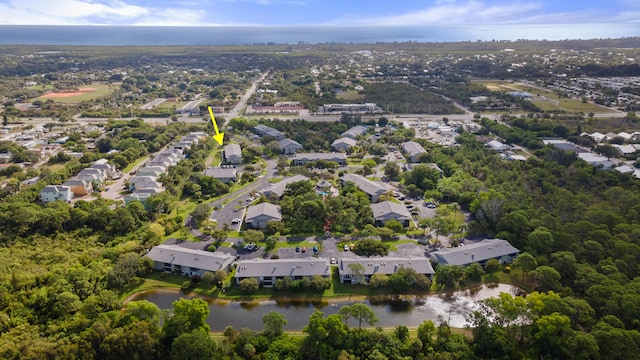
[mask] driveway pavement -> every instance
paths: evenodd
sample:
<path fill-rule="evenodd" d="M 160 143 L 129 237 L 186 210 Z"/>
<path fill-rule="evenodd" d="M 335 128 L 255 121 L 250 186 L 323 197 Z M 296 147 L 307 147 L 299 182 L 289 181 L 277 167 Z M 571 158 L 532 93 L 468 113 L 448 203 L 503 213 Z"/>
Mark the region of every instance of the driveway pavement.
<path fill-rule="evenodd" d="M 267 174 L 260 177 L 251 184 L 212 203 L 210 206 L 214 209 L 209 219 L 217 221 L 218 228 L 222 228 L 226 222 L 232 229 L 238 231 L 243 223 L 232 224 L 233 219 L 239 219 L 243 221 L 246 208 L 250 203 L 247 199 L 253 194 L 269 185 L 268 179 L 274 176 L 276 169 L 277 160 L 269 160 L 267 163 Z M 192 233 L 197 236 L 195 232 L 197 230 L 192 228 Z"/>

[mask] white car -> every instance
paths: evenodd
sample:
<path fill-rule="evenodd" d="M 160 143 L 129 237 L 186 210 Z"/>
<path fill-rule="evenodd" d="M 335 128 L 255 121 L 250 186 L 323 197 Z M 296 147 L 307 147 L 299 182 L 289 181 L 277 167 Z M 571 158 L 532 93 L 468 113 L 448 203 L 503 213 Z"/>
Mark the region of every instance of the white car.
<path fill-rule="evenodd" d="M 330 260 L 330 264 L 337 264 L 336 258 L 332 257 Z"/>
<path fill-rule="evenodd" d="M 343 247 L 343 249 L 345 252 L 349 251 L 349 247 L 346 243 Z"/>
<path fill-rule="evenodd" d="M 230 222 L 233 224 L 237 224 L 241 222 L 241 219 L 237 218 L 234 219 Z"/>

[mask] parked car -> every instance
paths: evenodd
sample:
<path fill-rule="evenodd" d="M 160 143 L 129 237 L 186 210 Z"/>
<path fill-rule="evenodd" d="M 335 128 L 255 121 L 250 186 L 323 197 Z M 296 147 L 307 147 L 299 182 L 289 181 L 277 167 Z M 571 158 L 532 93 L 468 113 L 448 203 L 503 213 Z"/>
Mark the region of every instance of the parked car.
<path fill-rule="evenodd" d="M 300 252 L 301 250 L 301 249 L 299 246 L 295 248 L 295 252 Z"/>
<path fill-rule="evenodd" d="M 231 222 L 231 224 L 237 224 L 241 222 L 241 219 L 238 218 L 234 218 Z"/>
<path fill-rule="evenodd" d="M 343 247 L 343 249 L 345 252 L 349 251 L 349 247 L 346 243 Z"/>
<path fill-rule="evenodd" d="M 302 247 L 301 251 L 303 252 L 301 253 L 306 253 L 307 249 L 306 247 Z"/>
<path fill-rule="evenodd" d="M 427 208 L 434 209 L 438 206 L 434 203 L 432 202 L 428 202 L 425 204 Z"/>
<path fill-rule="evenodd" d="M 330 260 L 330 264 L 335 264 L 337 263 L 336 258 L 332 257 Z"/>
<path fill-rule="evenodd" d="M 244 246 L 244 250 L 251 251 L 255 251 L 259 249 L 260 247 L 259 245 L 253 244 L 247 244 Z"/>
<path fill-rule="evenodd" d="M 319 250 L 317 246 L 314 246 L 312 249 L 314 253 L 317 253 Z"/>

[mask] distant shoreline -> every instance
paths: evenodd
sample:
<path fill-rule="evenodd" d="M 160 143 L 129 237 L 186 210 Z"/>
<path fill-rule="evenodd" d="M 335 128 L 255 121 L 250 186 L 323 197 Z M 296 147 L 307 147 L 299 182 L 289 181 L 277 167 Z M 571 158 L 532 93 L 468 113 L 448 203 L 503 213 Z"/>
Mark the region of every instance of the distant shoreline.
<path fill-rule="evenodd" d="M 192 27 L 178 26 L 173 27 L 163 26 L 90 26 L 78 25 L 72 26 L 50 25 L 0 25 L 0 45 L 78 46 L 76 45 L 110 46 L 208 46 L 212 45 L 231 46 L 254 45 L 302 45 L 327 44 L 346 45 L 357 44 L 398 43 L 416 42 L 424 43 L 517 41 L 516 40 L 542 41 L 610 39 L 637 37 L 640 32 L 640 24 L 620 23 L 590 23 L 586 24 L 480 24 L 437 26 L 248 26 L 196 26 Z"/>

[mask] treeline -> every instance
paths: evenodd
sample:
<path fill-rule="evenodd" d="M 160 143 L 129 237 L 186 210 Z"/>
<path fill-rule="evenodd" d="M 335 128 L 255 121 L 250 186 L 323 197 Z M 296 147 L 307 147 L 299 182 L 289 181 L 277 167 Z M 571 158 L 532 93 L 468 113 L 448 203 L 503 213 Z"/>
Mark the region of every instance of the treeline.
<path fill-rule="evenodd" d="M 612 317 L 596 321 L 593 311 L 585 301 L 570 297 L 563 298 L 552 292 L 545 294 L 534 292 L 525 298 L 504 293 L 498 297 L 481 301 L 479 309 L 469 317 L 471 338 L 453 329 L 444 321 L 424 321 L 413 333 L 406 326 L 400 325 L 392 329 L 370 328 L 380 321 L 370 308 L 360 303 L 341 307 L 337 313 L 326 317 L 318 309 L 311 315 L 302 336 L 293 336 L 284 332 L 288 321 L 282 314 L 272 311 L 262 317 L 263 330 L 239 329 L 230 326 L 226 327 L 220 340 L 213 340 L 209 333 L 208 317 L 215 319 L 216 314 L 211 314 L 207 303 L 200 299 L 181 299 L 174 302 L 172 312 L 161 311 L 155 304 L 146 301 L 131 301 L 118 311 L 113 307 L 92 322 L 76 325 L 77 335 L 72 338 L 49 342 L 39 337 L 17 337 L 15 342 L 0 342 L 0 356 L 10 358 L 103 359 L 133 358 L 138 359 L 210 359 L 214 360 L 249 359 L 337 359 L 341 360 L 376 359 L 412 360 L 417 359 L 513 359 L 517 358 L 628 359 L 635 358 L 640 332 L 626 329 Z M 94 314 L 91 309 L 83 308 L 83 312 L 90 316 Z M 6 339 L 6 334 L 1 334 L 0 339 Z"/>

